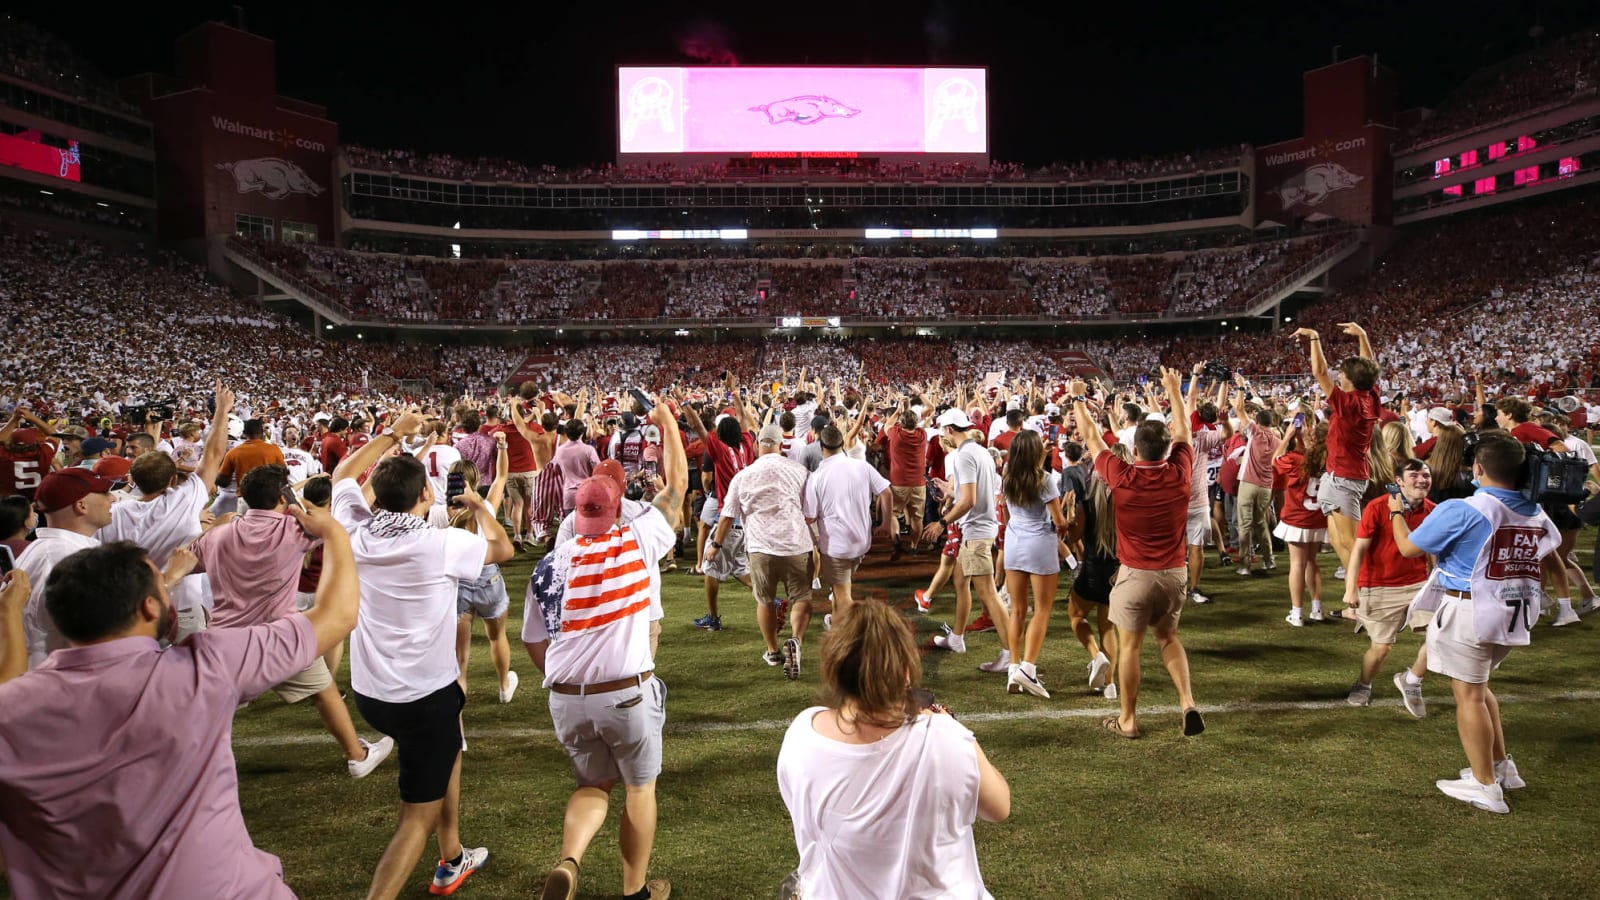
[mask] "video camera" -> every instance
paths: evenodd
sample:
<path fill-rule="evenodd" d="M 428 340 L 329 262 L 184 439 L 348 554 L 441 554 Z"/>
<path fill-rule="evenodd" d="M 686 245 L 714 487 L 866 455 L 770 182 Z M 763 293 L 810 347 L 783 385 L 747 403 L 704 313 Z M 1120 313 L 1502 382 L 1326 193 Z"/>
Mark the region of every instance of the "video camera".
<path fill-rule="evenodd" d="M 1202 370 L 1205 376 L 1215 381 L 1229 381 L 1233 376 L 1233 370 L 1228 366 L 1220 361 L 1213 360 L 1205 363 Z"/>
<path fill-rule="evenodd" d="M 153 418 L 156 422 L 171 421 L 175 418 L 175 407 L 177 402 L 175 398 L 168 398 L 163 400 L 151 401 L 145 404 L 123 407 L 123 413 L 133 425 L 143 427 Z"/>

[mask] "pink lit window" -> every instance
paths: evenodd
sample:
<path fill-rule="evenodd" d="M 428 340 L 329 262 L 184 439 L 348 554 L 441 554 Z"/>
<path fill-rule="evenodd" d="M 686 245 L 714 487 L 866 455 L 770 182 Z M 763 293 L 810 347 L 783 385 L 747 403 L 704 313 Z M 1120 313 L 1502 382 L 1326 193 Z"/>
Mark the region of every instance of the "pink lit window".
<path fill-rule="evenodd" d="M 1434 162 L 1434 177 L 1437 178 L 1447 173 L 1451 170 L 1451 161 L 1448 157 Z"/>
<path fill-rule="evenodd" d="M 1532 138 L 1528 136 L 1521 136 L 1517 138 L 1517 152 L 1520 153 L 1526 152 L 1537 147 L 1537 142 Z"/>
<path fill-rule="evenodd" d="M 1558 169 L 1558 177 L 1565 178 L 1576 174 L 1580 169 L 1580 160 L 1576 157 L 1565 157 L 1559 160 Z"/>
<path fill-rule="evenodd" d="M 1488 147 L 1488 156 L 1491 161 L 1505 157 L 1508 152 L 1508 142 L 1497 142 Z"/>
<path fill-rule="evenodd" d="M 1474 183 L 1474 195 L 1485 195 L 1495 193 L 1496 179 L 1492 177 L 1477 179 Z"/>
<path fill-rule="evenodd" d="M 1460 198 L 1464 192 L 1462 186 L 1458 184 L 1444 188 L 1442 192 L 1444 196 Z"/>
<path fill-rule="evenodd" d="M 1539 179 L 1539 172 L 1537 166 L 1531 166 L 1516 170 L 1514 173 L 1514 185 L 1520 186 L 1526 184 L 1536 183 Z"/>
<path fill-rule="evenodd" d="M 1461 168 L 1468 168 L 1478 165 L 1478 151 L 1474 150 L 1469 150 L 1462 153 L 1460 159 L 1460 164 Z"/>

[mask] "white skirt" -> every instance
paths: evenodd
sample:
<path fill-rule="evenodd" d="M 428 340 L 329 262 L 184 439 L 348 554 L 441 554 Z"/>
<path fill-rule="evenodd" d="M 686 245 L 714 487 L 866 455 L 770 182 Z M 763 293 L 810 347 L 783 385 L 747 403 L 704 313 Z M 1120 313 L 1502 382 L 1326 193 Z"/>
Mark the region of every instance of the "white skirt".
<path fill-rule="evenodd" d="M 1291 526 L 1280 520 L 1274 529 L 1273 535 L 1288 543 L 1307 543 L 1320 544 L 1327 540 L 1327 529 L 1308 529 Z"/>

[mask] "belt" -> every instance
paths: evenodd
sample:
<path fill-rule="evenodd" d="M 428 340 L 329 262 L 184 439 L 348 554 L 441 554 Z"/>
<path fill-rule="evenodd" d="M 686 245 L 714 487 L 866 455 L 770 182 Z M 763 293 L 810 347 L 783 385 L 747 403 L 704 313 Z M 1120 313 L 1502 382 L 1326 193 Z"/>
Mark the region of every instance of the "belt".
<path fill-rule="evenodd" d="M 1448 596 L 1460 599 L 1471 599 L 1472 595 L 1471 591 L 1464 591 L 1452 589 L 1443 589 L 1443 592 Z"/>
<path fill-rule="evenodd" d="M 641 685 L 653 677 L 653 671 L 647 671 L 640 674 L 610 681 L 586 684 L 553 683 L 550 687 L 550 692 L 566 695 L 582 695 L 597 694 L 613 692 L 637 685 Z"/>

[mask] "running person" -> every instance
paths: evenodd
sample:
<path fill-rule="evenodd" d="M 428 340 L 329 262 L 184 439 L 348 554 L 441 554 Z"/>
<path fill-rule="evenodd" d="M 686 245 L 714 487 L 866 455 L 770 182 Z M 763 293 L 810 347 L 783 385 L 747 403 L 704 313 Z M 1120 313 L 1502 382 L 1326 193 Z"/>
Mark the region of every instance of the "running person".
<path fill-rule="evenodd" d="M 1002 488 L 1009 515 L 1007 532 L 1009 539 L 1004 568 L 1007 589 L 1012 599 L 1007 627 L 1009 646 L 1016 650 L 1017 658 L 1008 669 L 1007 693 L 1025 692 L 1048 700 L 1049 694 L 1037 676 L 1036 664 L 1047 632 L 1061 566 L 1060 537 L 1069 525 L 1058 483 L 1045 468 L 1047 457 L 1039 433 L 1024 429 L 1011 438 Z M 1024 642 L 1024 620 L 1028 612 L 1031 587 L 1033 614 L 1027 625 Z"/>

